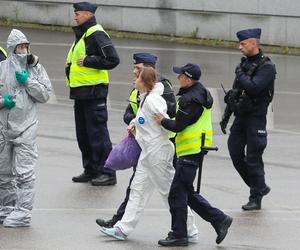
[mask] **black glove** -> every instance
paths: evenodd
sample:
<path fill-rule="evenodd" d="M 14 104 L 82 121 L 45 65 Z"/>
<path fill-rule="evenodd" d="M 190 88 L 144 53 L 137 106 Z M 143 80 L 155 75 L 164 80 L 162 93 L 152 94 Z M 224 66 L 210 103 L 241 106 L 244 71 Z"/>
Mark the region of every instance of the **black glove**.
<path fill-rule="evenodd" d="M 226 129 L 228 122 L 228 120 L 224 118 L 223 118 L 219 124 L 220 124 L 221 130 L 223 133 L 224 134 L 226 134 Z"/>
<path fill-rule="evenodd" d="M 224 101 L 227 105 L 228 104 L 234 100 L 237 99 L 238 94 L 239 90 L 237 89 L 231 89 L 228 91 L 227 92 L 224 97 Z"/>

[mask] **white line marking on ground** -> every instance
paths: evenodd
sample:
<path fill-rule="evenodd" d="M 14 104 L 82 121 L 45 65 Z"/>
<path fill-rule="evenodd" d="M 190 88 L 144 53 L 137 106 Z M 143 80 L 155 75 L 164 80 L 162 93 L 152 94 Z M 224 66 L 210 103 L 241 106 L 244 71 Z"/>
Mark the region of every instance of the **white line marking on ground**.
<path fill-rule="evenodd" d="M 194 49 L 174 48 L 155 47 L 139 46 L 114 46 L 118 49 L 135 50 L 144 50 L 165 51 L 172 51 L 181 52 L 200 53 L 221 54 L 241 55 L 242 54 L 238 51 L 231 51 L 219 49 L 218 50 L 208 49 Z M 36 42 L 32 42 L 31 45 L 38 46 L 51 46 L 66 47 L 70 47 L 72 42 L 68 43 L 54 43 Z M 272 57 L 277 57 L 292 56 L 294 55 L 286 55 L 267 53 L 270 55 L 272 55 Z M 1 41 L 1 43 L 5 44 L 6 42 Z"/>

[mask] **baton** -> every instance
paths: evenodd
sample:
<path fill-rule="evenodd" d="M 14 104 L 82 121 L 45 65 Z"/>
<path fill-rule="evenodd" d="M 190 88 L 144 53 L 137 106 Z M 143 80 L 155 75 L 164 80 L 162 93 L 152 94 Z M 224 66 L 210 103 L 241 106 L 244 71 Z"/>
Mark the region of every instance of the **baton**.
<path fill-rule="evenodd" d="M 198 178 L 197 183 L 197 192 L 199 195 L 200 191 L 201 181 L 202 172 L 202 168 L 204 157 L 208 152 L 209 151 L 218 151 L 218 147 L 205 147 L 205 133 L 202 133 L 201 140 L 201 148 L 199 164 Z"/>

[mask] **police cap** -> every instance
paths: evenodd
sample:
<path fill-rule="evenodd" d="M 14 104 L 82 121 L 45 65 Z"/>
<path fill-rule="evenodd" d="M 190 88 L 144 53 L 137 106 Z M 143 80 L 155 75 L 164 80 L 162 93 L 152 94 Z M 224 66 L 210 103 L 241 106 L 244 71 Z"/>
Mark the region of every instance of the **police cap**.
<path fill-rule="evenodd" d="M 198 65 L 190 63 L 187 63 L 186 65 L 179 67 L 181 66 L 173 66 L 173 72 L 179 74 L 183 74 L 192 79 L 197 81 L 198 80 L 200 79 L 201 73 L 200 67 Z"/>
<path fill-rule="evenodd" d="M 74 12 L 79 11 L 88 11 L 92 13 L 96 13 L 95 12 L 97 8 L 97 5 L 89 2 L 77 2 L 79 3 L 74 3 L 73 6 L 74 8 Z"/>
<path fill-rule="evenodd" d="M 145 63 L 151 64 L 155 65 L 157 61 L 157 56 L 154 55 L 149 53 L 135 53 L 134 55 L 133 53 L 134 64 Z"/>
<path fill-rule="evenodd" d="M 254 29 L 249 29 L 241 30 L 236 33 L 237 37 L 238 38 L 240 42 L 247 39 L 251 38 L 260 39 L 261 33 L 261 29 L 259 28 L 252 28 Z"/>

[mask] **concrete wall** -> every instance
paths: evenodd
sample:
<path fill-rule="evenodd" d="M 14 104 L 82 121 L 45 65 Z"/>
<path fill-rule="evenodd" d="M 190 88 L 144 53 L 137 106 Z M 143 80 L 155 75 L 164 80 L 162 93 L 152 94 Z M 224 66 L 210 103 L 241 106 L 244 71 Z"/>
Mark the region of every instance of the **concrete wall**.
<path fill-rule="evenodd" d="M 300 25 L 300 1 L 294 0 L 250 0 L 246 1 L 238 0 L 113 0 L 90 0 L 100 6 L 95 16 L 98 20 L 105 28 L 126 31 L 163 34 L 181 36 L 191 36 L 205 38 L 213 38 L 225 40 L 236 40 L 235 32 L 240 29 L 252 27 L 261 27 L 263 30 L 262 43 L 268 44 L 294 46 L 300 47 L 300 32 L 298 32 Z M 14 19 L 21 21 L 60 25 L 74 25 L 73 20 L 73 10 L 72 6 L 73 0 L 57 1 L 53 0 L 47 1 L 40 0 L 40 1 L 29 0 L 25 1 L 10 1 L 5 0 L 0 2 L 0 17 Z"/>

